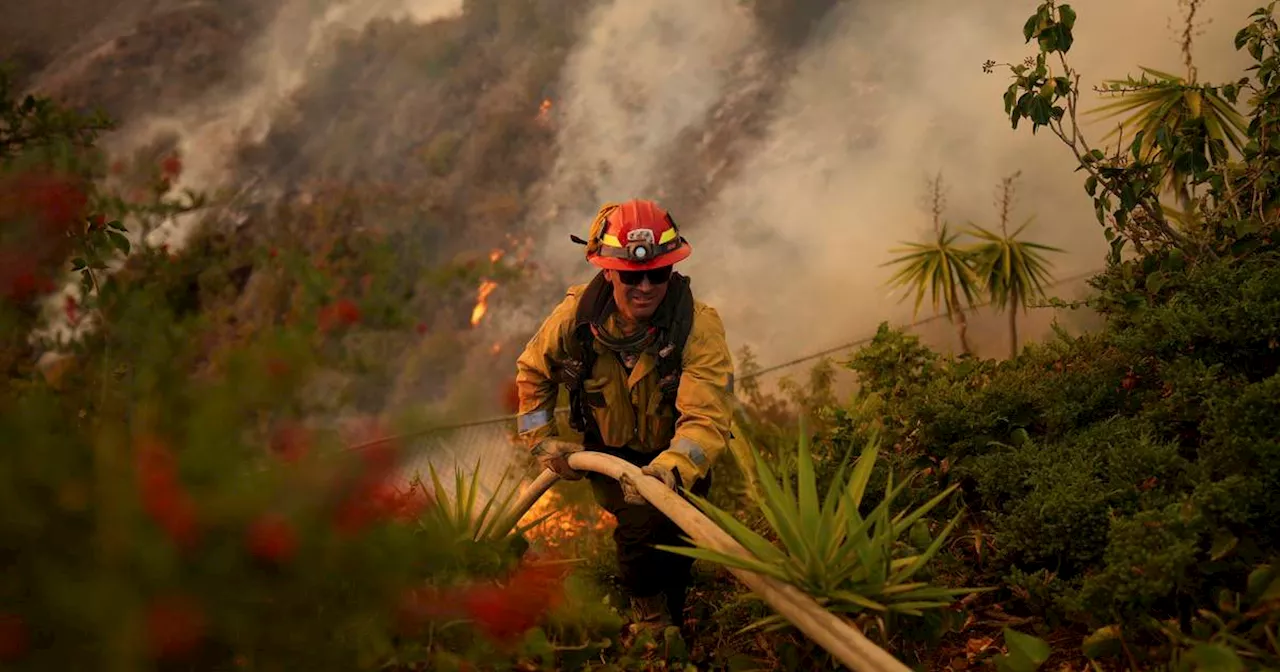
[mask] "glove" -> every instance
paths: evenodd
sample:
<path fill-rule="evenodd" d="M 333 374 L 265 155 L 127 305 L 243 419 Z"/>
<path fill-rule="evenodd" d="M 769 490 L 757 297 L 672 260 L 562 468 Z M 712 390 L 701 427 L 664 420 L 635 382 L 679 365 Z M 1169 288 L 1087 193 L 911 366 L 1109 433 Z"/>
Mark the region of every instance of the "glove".
<path fill-rule="evenodd" d="M 641 468 L 641 473 L 656 478 L 671 490 L 678 492 L 680 485 L 679 474 L 672 469 L 664 466 L 651 464 Z M 624 475 L 620 480 L 625 502 L 632 505 L 645 505 L 649 503 L 641 494 L 629 476 Z"/>
<path fill-rule="evenodd" d="M 538 461 L 541 467 L 550 470 L 563 480 L 574 481 L 583 478 L 583 474 L 569 467 L 567 460 L 569 455 L 583 450 L 582 445 L 555 439 L 546 439 L 532 449 L 532 454 Z"/>

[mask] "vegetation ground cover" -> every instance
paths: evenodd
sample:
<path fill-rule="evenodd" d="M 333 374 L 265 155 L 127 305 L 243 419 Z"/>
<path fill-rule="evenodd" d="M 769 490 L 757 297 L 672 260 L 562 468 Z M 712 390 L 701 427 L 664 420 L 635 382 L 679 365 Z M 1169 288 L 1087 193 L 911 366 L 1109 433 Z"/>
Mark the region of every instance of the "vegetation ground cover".
<path fill-rule="evenodd" d="M 245 242 L 210 231 L 177 256 L 137 236 L 168 215 L 203 208 L 203 195 L 170 193 L 182 157 L 110 163 L 95 142 L 109 122 L 15 93 L 0 79 L 0 365 L 6 381 L 0 396 L 0 660 L 19 669 L 797 669 L 829 665 L 822 652 L 788 629 L 743 629 L 771 616 L 729 582 L 714 557 L 699 565 L 690 629 L 636 637 L 626 631 L 608 580 L 607 524 L 578 538 L 576 548 L 550 548 L 535 527 L 510 537 L 489 516 L 467 516 L 470 488 L 393 490 L 387 484 L 403 446 L 389 439 L 353 455 L 336 448 L 394 434 L 397 428 L 368 422 L 337 428 L 310 422 L 335 403 L 324 380 L 365 369 L 398 339 L 432 338 L 399 309 L 406 294 L 438 301 L 459 277 L 473 287 L 479 264 L 443 263 L 432 271 L 437 295 L 406 274 L 395 231 L 326 226 L 324 240 L 298 245 L 290 230 L 313 229 L 306 217 L 342 222 L 388 201 L 336 191 L 307 213 L 281 212 L 276 236 Z M 1015 131 L 1037 130 L 1075 157 L 1112 251 L 1085 306 L 1107 317 L 1102 330 L 1029 345 L 1003 361 L 943 356 L 888 325 L 843 363 L 825 362 L 779 399 L 744 381 L 742 421 L 758 453 L 718 465 L 716 494 L 701 506 L 756 533 L 755 551 L 908 663 L 930 669 L 1279 669 L 1280 438 L 1280 251 L 1277 247 L 1279 31 L 1269 5 L 1247 18 L 1235 41 L 1256 63 L 1241 80 L 1216 86 L 1158 71 L 1110 85 L 1121 100 L 1135 100 L 1129 144 L 1103 151 L 1079 131 L 1079 79 L 1068 63 L 1076 12 L 1050 0 L 1040 5 L 1023 28 L 1036 53 L 1012 66 L 1005 107 Z M 952 316 L 963 345 L 963 312 L 987 297 L 1011 312 L 1037 298 L 1049 267 L 1016 229 L 985 227 L 971 246 L 938 222 L 936 240 L 914 249 L 901 279 Z M 214 312 L 248 291 L 271 296 L 258 320 Z M 375 408 L 378 379 L 355 375 L 339 396 Z M 856 373 L 860 388 L 851 400 L 836 399 L 830 385 L 837 364 Z M 52 324 L 87 327 L 76 339 L 57 342 L 30 338 Z M 584 491 L 567 486 L 556 494 L 568 505 L 589 507 Z M 36 363 L 50 347 L 65 355 L 55 367 Z M 43 303 L 68 277 L 79 289 Z"/>

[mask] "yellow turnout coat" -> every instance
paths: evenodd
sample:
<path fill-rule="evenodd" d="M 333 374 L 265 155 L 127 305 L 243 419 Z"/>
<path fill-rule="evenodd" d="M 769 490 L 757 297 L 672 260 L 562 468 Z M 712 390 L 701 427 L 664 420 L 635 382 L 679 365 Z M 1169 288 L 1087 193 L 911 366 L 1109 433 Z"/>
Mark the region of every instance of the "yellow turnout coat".
<path fill-rule="evenodd" d="M 714 309 L 695 299 L 692 328 L 683 350 L 681 375 L 673 409 L 663 405 L 655 355 L 643 352 L 630 375 L 614 353 L 597 341 L 593 341 L 597 355 L 592 371 L 584 374 L 588 400 L 605 446 L 655 454 L 652 463 L 675 469 L 686 487 L 707 473 L 729 443 L 732 418 L 732 361 L 721 319 Z M 529 342 L 517 362 L 520 435 L 530 449 L 546 439 L 563 436 L 553 413 L 559 396 L 559 385 L 554 376 L 555 365 L 569 356 L 565 346 L 572 337 L 577 305 L 588 285 L 582 284 L 569 288 L 563 301 L 555 308 Z M 602 325 L 611 335 L 620 336 L 616 311 Z"/>

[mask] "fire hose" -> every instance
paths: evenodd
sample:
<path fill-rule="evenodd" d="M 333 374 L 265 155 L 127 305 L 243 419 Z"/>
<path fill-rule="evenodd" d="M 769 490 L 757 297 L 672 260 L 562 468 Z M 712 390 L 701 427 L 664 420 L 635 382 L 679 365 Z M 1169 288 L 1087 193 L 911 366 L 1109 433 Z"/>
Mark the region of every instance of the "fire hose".
<path fill-rule="evenodd" d="M 908 667 L 871 641 L 850 622 L 826 610 L 811 596 L 788 584 L 754 572 L 730 567 L 729 571 L 775 610 L 849 669 L 861 672 L 909 672 Z M 750 552 L 686 500 L 657 479 L 642 473 L 639 468 L 619 458 L 594 451 L 584 451 L 568 455 L 568 463 L 573 469 L 598 473 L 620 481 L 624 475 L 633 482 L 641 496 L 675 523 L 698 544 L 720 552 L 750 558 Z M 509 520 L 520 519 L 559 478 L 553 472 L 545 469 L 521 494 L 514 503 Z"/>

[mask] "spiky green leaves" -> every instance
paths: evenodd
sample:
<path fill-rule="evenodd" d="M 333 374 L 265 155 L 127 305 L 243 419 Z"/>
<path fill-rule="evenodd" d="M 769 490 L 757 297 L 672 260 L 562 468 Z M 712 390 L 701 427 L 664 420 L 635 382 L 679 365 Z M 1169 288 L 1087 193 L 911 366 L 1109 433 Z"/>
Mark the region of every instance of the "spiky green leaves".
<path fill-rule="evenodd" d="M 1108 92 L 1118 98 L 1089 112 L 1109 119 L 1127 114 L 1104 139 L 1122 134 L 1131 139 L 1131 151 L 1135 160 L 1162 165 L 1165 169 L 1162 187 L 1184 202 L 1189 198 L 1188 184 L 1211 165 L 1224 163 L 1229 159 L 1228 146 L 1242 153 L 1248 127 L 1242 115 L 1237 112 L 1221 87 L 1200 85 L 1172 74 L 1140 66 L 1145 74 L 1139 79 L 1110 80 L 1106 82 Z"/>
<path fill-rule="evenodd" d="M 979 285 L 969 265 L 969 252 L 956 242 L 961 234 L 949 232 L 949 224 L 941 223 L 936 239 L 928 243 L 910 243 L 893 251 L 906 253 L 885 264 L 901 266 L 889 281 L 892 286 L 912 288 L 915 293 L 914 313 L 918 313 L 927 292 L 930 296 L 935 313 L 943 305 L 950 314 L 964 309 L 959 300 L 962 295 L 967 303 L 972 304 Z"/>
<path fill-rule="evenodd" d="M 923 518 L 954 494 L 954 485 L 914 510 L 891 513 L 893 502 L 906 486 L 887 480 L 883 499 L 864 516 L 860 510 L 878 456 L 878 442 L 867 443 L 850 472 L 847 462 L 841 464 L 828 492 L 820 498 L 809 443 L 802 434 L 799 445 L 794 488 L 791 473 L 776 474 L 764 457 L 753 451 L 762 497 L 757 503 L 778 546 L 702 498 L 689 495 L 698 508 L 747 549 L 752 557 L 745 558 L 705 548 L 661 546 L 664 550 L 734 568 L 745 569 L 789 583 L 811 595 L 827 608 L 836 613 L 887 612 L 918 616 L 929 610 L 949 606 L 955 597 L 978 591 L 974 589 L 937 587 L 915 579 L 937 553 L 962 516 L 959 512 L 930 540 Z M 928 546 L 922 551 L 910 551 L 902 536 L 910 532 Z M 779 627 L 785 623 L 775 616 L 756 622 L 750 627 Z"/>
<path fill-rule="evenodd" d="M 967 250 L 972 255 L 974 274 L 993 304 L 1000 309 L 1016 310 L 1019 306 L 1025 308 L 1028 300 L 1034 297 L 1043 296 L 1045 286 L 1051 282 L 1049 269 L 1052 264 L 1040 253 L 1045 252 L 1063 252 L 1058 248 L 1017 238 L 1034 219 L 1029 219 L 1008 235 L 1001 235 L 976 225 L 970 225 L 970 233 L 980 241 Z"/>

